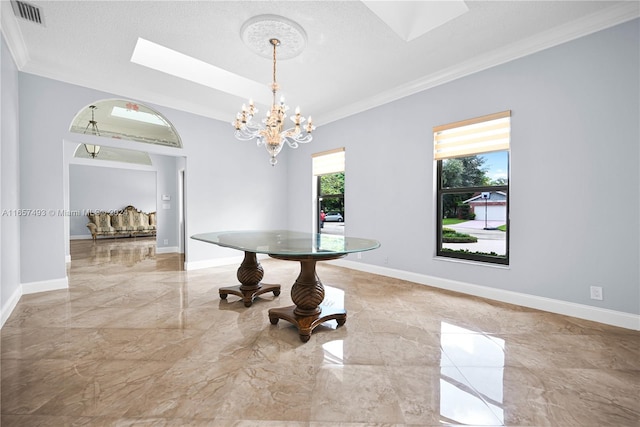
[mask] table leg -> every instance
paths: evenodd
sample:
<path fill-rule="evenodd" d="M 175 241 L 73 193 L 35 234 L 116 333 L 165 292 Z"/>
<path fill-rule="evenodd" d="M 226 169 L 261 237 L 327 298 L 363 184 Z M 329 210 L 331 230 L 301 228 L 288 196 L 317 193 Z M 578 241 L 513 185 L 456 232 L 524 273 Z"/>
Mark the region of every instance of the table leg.
<path fill-rule="evenodd" d="M 293 306 L 270 309 L 268 313 L 271 324 L 277 324 L 280 318 L 294 324 L 298 328 L 300 339 L 304 342 L 308 341 L 313 330 L 320 324 L 330 320 L 336 320 L 340 327 L 346 322 L 347 314 L 346 310 L 342 308 L 323 307 L 321 304 L 324 299 L 324 288 L 319 278 L 316 273 L 316 259 L 305 259 L 300 261 L 301 267 L 301 271 L 292 288 L 291 293 L 292 300 L 296 304 Z"/>
<path fill-rule="evenodd" d="M 250 307 L 255 297 L 268 292 L 273 292 L 274 296 L 279 296 L 281 286 L 278 284 L 263 284 L 261 281 L 264 275 L 264 271 L 257 259 L 256 253 L 250 252 L 245 252 L 244 259 L 237 271 L 237 277 L 241 285 L 227 287 L 223 287 L 219 289 L 220 298 L 224 300 L 230 294 L 238 296 L 242 298 L 245 307 Z"/>

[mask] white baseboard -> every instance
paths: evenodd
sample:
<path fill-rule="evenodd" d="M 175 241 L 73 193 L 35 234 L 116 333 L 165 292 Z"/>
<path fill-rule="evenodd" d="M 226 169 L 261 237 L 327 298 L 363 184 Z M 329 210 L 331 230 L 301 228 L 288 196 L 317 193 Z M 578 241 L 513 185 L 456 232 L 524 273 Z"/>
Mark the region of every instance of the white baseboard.
<path fill-rule="evenodd" d="M 71 241 L 72 240 L 87 240 L 92 239 L 92 237 L 89 233 L 89 235 L 72 235 L 69 237 Z"/>
<path fill-rule="evenodd" d="M 60 279 L 49 280 L 36 282 L 24 283 L 17 287 L 10 297 L 0 309 L 0 328 L 2 327 L 13 311 L 18 303 L 22 295 L 55 290 L 68 289 L 68 278 L 66 277 Z"/>
<path fill-rule="evenodd" d="M 22 295 L 22 290 L 21 286 L 17 286 L 15 290 L 10 297 L 0 309 L 0 328 L 2 327 L 13 311 L 18 303 Z"/>
<path fill-rule="evenodd" d="M 179 247 L 157 247 L 156 245 L 156 253 L 158 254 L 175 253 L 179 253 Z"/>
<path fill-rule="evenodd" d="M 184 268 L 188 271 L 214 267 L 224 266 L 232 264 L 240 265 L 244 257 L 242 256 L 234 256 L 236 257 L 231 257 L 212 259 L 205 260 L 199 261 L 193 261 L 185 262 Z"/>
<path fill-rule="evenodd" d="M 446 279 L 415 273 L 346 260 L 328 261 L 332 264 L 352 269 L 412 282 L 489 299 L 569 316 L 633 330 L 640 330 L 640 315 L 601 308 L 515 292 Z"/>
<path fill-rule="evenodd" d="M 43 281 L 26 283 L 22 283 L 22 293 L 23 295 L 41 292 L 65 289 L 68 289 L 68 276 L 63 278 Z"/>

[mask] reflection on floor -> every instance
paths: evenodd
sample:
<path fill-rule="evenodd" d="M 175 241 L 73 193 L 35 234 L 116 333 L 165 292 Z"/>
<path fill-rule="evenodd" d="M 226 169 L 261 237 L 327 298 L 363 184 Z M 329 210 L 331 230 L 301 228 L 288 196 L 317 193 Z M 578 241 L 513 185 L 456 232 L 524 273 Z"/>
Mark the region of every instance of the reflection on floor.
<path fill-rule="evenodd" d="M 283 291 L 279 298 L 267 293 L 248 309 L 235 297 L 219 300 L 217 288 L 236 283 L 236 265 L 184 272 L 180 255 L 155 253 L 153 239 L 122 239 L 105 241 L 71 241 L 72 261 L 68 269 L 70 289 L 23 296 L 1 332 L 1 426 L 296 426 L 441 426 L 445 425 L 522 426 L 638 426 L 640 419 L 640 333 L 443 291 L 425 286 L 319 263 L 317 272 L 327 287 L 327 304 L 345 304 L 349 315 L 346 325 L 337 329 L 333 321 L 317 328 L 307 343 L 300 342 L 297 331 L 285 320 L 271 326 L 266 312 L 269 308 L 292 304 L 288 293 L 299 269 L 293 262 L 264 259 L 265 283 L 282 283 Z"/>
<path fill-rule="evenodd" d="M 76 260 L 79 256 L 92 261 L 93 265 L 109 263 L 122 264 L 130 267 L 137 263 L 150 258 L 154 258 L 156 254 L 156 243 L 155 239 L 136 239 L 121 240 L 109 239 L 101 239 L 99 244 L 87 244 L 87 241 L 81 242 L 74 242 L 75 256 Z M 79 248 L 83 248 L 83 254 L 79 253 Z"/>

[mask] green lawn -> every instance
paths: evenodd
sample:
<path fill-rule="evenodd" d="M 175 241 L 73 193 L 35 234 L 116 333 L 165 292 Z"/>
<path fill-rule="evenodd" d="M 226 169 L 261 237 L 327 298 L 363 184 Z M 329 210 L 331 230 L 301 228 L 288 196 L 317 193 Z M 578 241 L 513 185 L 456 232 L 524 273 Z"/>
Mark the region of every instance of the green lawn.
<path fill-rule="evenodd" d="M 469 220 L 454 218 L 444 218 L 442 221 L 443 226 L 450 225 L 458 224 L 459 223 L 466 222 Z"/>
<path fill-rule="evenodd" d="M 458 224 L 463 222 L 467 222 L 469 220 L 454 218 L 445 218 L 441 221 L 443 226 L 452 225 Z M 498 227 L 497 228 L 502 231 L 506 233 L 507 228 L 506 224 Z"/>

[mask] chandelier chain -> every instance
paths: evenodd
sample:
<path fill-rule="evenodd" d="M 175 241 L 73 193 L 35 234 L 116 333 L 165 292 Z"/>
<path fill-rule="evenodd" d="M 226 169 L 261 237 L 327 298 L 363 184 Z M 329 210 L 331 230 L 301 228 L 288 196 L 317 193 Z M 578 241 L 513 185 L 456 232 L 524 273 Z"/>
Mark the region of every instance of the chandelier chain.
<path fill-rule="evenodd" d="M 273 102 L 275 105 L 275 101 L 277 89 L 276 68 L 276 49 L 279 42 L 277 39 L 271 39 L 271 42 L 273 46 L 273 79 L 272 88 L 273 98 Z"/>

